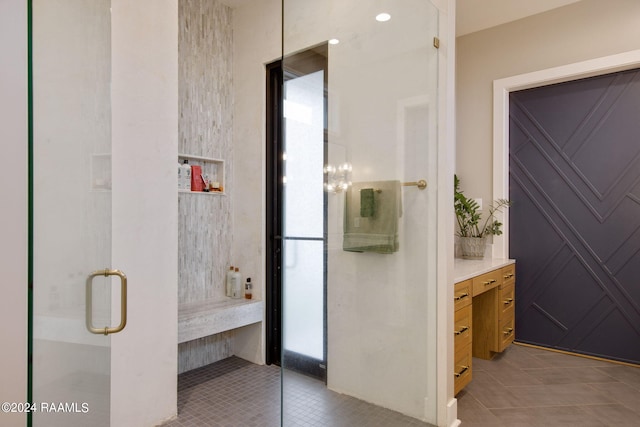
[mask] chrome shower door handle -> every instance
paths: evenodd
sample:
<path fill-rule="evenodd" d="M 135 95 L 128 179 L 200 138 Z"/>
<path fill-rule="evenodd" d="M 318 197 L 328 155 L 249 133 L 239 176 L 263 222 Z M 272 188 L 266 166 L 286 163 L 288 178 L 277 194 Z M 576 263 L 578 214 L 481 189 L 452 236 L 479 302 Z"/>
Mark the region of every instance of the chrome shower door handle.
<path fill-rule="evenodd" d="M 121 331 L 125 328 L 127 319 L 127 278 L 125 274 L 119 270 L 113 270 L 106 269 L 95 271 L 88 276 L 86 283 L 86 326 L 89 332 L 96 334 L 100 334 L 107 335 L 117 333 Z M 120 324 L 116 327 L 105 326 L 102 328 L 96 328 L 93 324 L 92 296 L 93 280 L 95 276 L 102 276 L 106 277 L 111 276 L 116 276 L 120 277 L 121 289 L 121 297 Z"/>

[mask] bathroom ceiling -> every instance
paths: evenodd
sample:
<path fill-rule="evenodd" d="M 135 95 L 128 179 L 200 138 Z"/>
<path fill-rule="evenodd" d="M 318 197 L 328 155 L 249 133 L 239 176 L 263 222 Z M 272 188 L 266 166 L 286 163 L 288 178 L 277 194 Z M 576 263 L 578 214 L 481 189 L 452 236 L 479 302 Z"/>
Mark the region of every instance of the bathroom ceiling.
<path fill-rule="evenodd" d="M 570 4 L 581 0 L 457 0 L 456 35 L 460 36 L 499 25 Z M 263 0 L 220 0 L 225 4 L 233 8 L 244 6 L 253 2 Z"/>
<path fill-rule="evenodd" d="M 516 20 L 570 4 L 581 0 L 457 0 L 456 35 L 460 36 Z"/>

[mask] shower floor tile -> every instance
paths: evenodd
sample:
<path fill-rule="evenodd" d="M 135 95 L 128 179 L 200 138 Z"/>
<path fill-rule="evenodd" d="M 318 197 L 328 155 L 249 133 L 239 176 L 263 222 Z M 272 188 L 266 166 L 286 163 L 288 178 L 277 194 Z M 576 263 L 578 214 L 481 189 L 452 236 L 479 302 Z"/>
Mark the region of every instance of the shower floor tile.
<path fill-rule="evenodd" d="M 254 365 L 235 356 L 207 366 L 181 374 L 178 379 L 178 418 L 165 423 L 161 427 L 205 426 L 210 427 L 275 427 L 280 425 L 281 419 L 281 375 L 279 367 Z M 328 390 L 322 382 L 287 370 L 284 380 L 284 426 L 377 427 L 427 427 L 430 425 L 416 419 Z"/>

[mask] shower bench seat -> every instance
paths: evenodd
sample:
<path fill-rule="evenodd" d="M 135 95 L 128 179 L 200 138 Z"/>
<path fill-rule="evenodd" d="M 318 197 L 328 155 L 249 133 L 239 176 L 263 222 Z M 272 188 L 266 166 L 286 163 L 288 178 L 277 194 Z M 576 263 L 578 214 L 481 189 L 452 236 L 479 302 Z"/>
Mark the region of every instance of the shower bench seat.
<path fill-rule="evenodd" d="M 260 300 L 231 299 L 220 301 L 208 300 L 184 304 L 180 304 L 178 312 L 178 343 L 181 343 L 227 331 L 263 321 L 264 312 L 264 302 Z"/>

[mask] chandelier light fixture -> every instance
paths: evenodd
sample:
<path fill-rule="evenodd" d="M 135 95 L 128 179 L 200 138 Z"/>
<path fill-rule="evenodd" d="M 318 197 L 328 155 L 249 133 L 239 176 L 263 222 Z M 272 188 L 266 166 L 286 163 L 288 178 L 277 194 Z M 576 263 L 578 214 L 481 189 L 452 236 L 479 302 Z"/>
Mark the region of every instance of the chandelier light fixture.
<path fill-rule="evenodd" d="M 351 180 L 352 165 L 346 162 L 337 166 L 329 164 L 325 165 L 324 170 L 326 177 L 324 186 L 326 191 L 330 193 L 339 193 L 347 190 L 352 183 Z"/>

